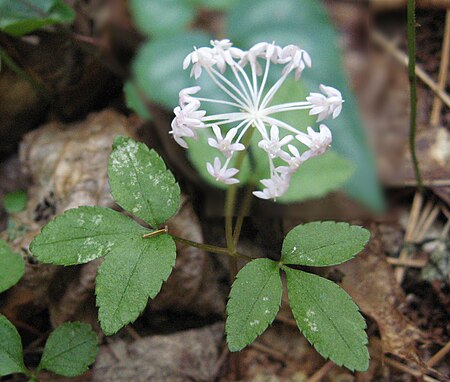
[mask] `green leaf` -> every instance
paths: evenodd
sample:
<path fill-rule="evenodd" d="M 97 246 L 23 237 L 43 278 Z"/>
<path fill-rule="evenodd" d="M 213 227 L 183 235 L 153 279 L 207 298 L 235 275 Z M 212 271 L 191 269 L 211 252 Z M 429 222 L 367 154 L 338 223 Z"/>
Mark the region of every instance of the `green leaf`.
<path fill-rule="evenodd" d="M 160 1 L 138 0 L 130 0 L 130 10 L 136 25 L 142 33 L 152 37 L 174 35 L 179 33 L 186 28 L 189 24 L 193 22 L 195 17 L 195 10 L 190 6 L 188 1 L 184 0 L 168 0 Z"/>
<path fill-rule="evenodd" d="M 333 133 L 333 148 L 344 157 L 352 161 L 356 166 L 356 170 L 352 178 L 346 183 L 345 188 L 350 195 L 374 209 L 382 208 L 383 202 L 376 174 L 374 159 L 368 144 L 354 97 L 348 85 L 349 81 L 344 71 L 338 44 L 338 37 L 320 1 L 300 0 L 243 0 L 238 2 L 231 12 L 228 21 L 228 36 L 239 48 L 248 48 L 254 44 L 263 41 L 275 41 L 278 45 L 296 44 L 305 49 L 312 56 L 313 67 L 304 71 L 301 80 L 304 84 L 308 92 L 317 92 L 320 83 L 338 88 L 341 92 L 345 101 L 341 115 L 335 120 L 327 120 L 326 124 L 330 127 Z M 271 82 L 275 79 L 272 75 Z"/>
<path fill-rule="evenodd" d="M 351 176 L 355 170 L 355 165 L 340 155 L 333 151 L 328 151 L 322 155 L 308 160 L 300 166 L 296 173 L 292 176 L 290 185 L 288 191 L 276 200 L 282 203 L 289 203 L 302 201 L 321 197 L 332 191 L 339 189 Z"/>
<path fill-rule="evenodd" d="M 239 271 L 233 284 L 227 305 L 227 315 L 226 328 L 227 340 L 230 351 L 238 351 L 254 341 L 256 337 L 263 333 L 266 328 L 270 325 L 275 318 L 279 310 L 281 304 L 282 290 L 282 286 L 278 264 L 270 259 L 257 259 L 252 261 Z"/>
<path fill-rule="evenodd" d="M 21 36 L 36 30 L 47 25 L 66 23 L 71 23 L 75 17 L 75 12 L 61 0 L 0 0 L 0 30 L 14 36 Z"/>
<path fill-rule="evenodd" d="M 20 280 L 24 273 L 25 269 L 25 265 L 22 256 L 13 252 L 9 246 L 4 240 L 0 240 L 0 293 L 8 289 L 16 284 Z"/>
<path fill-rule="evenodd" d="M 14 373 L 27 373 L 27 370 L 23 362 L 23 350 L 20 336 L 15 327 L 9 322 L 5 316 L 1 315 L 0 316 L 0 377 Z"/>
<path fill-rule="evenodd" d="M 369 364 L 369 355 L 367 347 L 367 336 L 365 332 L 366 325 L 364 319 L 359 312 L 358 308 L 349 295 L 337 285 L 328 280 L 312 274 L 284 267 L 286 273 L 288 293 L 290 304 L 294 317 L 299 328 L 307 339 L 323 357 L 330 359 L 338 365 L 342 365 L 351 370 L 366 371 Z"/>
<path fill-rule="evenodd" d="M 165 163 L 154 150 L 150 150 L 145 144 L 137 142 L 130 138 L 120 136 L 115 139 L 109 161 L 108 172 L 112 195 L 119 205 L 134 215 L 140 218 L 155 228 L 165 222 L 177 212 L 180 204 L 180 189 L 173 175 L 166 167 Z"/>
<path fill-rule="evenodd" d="M 139 89 L 137 89 L 136 85 L 131 82 L 132 81 L 127 81 L 124 86 L 123 90 L 124 90 L 125 99 L 127 107 L 133 111 L 137 114 L 142 118 L 146 120 L 151 120 L 152 117 L 147 107 L 141 97 L 139 93 Z"/>
<path fill-rule="evenodd" d="M 4 195 L 3 200 L 3 205 L 5 209 L 9 214 L 23 211 L 26 207 L 28 199 L 27 193 L 23 191 L 15 191 Z"/>
<path fill-rule="evenodd" d="M 324 222 L 314 222 L 298 226 L 292 229 L 287 235 L 283 243 L 281 261 L 285 264 L 291 264 L 311 266 L 329 266 L 339 264 L 352 258 L 363 249 L 370 238 L 370 232 L 359 226 L 353 226 L 343 222 L 337 223 L 333 221 L 326 221 Z"/>
<path fill-rule="evenodd" d="M 171 110 L 178 104 L 178 93 L 182 89 L 196 84 L 193 79 L 189 77 L 189 72 L 183 70 L 182 66 L 185 56 L 192 51 L 194 46 L 208 46 L 210 38 L 207 34 L 199 32 L 187 32 L 180 35 L 158 38 L 142 45 L 137 54 L 133 62 L 133 73 L 136 84 L 145 94 L 151 101 L 162 104 Z"/>
<path fill-rule="evenodd" d="M 38 369 L 45 369 L 66 377 L 72 377 L 80 375 L 87 371 L 89 366 L 94 362 L 98 352 L 98 341 L 97 336 L 88 324 L 78 322 L 73 323 L 65 323 L 53 331 L 46 342 L 44 350 Z"/>
<path fill-rule="evenodd" d="M 134 321 L 145 308 L 149 298 L 154 298 L 159 292 L 163 283 L 169 276 L 175 263 L 176 249 L 173 239 L 167 235 L 160 235 L 152 238 L 145 239 L 138 237 L 131 239 L 120 248 L 116 248 L 105 260 L 99 268 L 96 284 L 97 305 L 99 309 L 99 318 L 103 332 L 108 335 L 112 335 L 127 324 Z"/>
<path fill-rule="evenodd" d="M 238 2 L 238 0 L 191 0 L 189 1 L 195 5 L 195 6 L 209 9 L 214 10 L 222 11 L 229 10 L 232 6 Z"/>
<path fill-rule="evenodd" d="M 148 231 L 130 218 L 118 212 L 107 208 L 86 206 L 68 210 L 62 215 L 57 217 L 44 226 L 40 234 L 30 244 L 31 253 L 41 262 L 62 265 L 82 264 L 108 254 L 118 245 L 125 244 L 136 237 L 140 237 Z"/>

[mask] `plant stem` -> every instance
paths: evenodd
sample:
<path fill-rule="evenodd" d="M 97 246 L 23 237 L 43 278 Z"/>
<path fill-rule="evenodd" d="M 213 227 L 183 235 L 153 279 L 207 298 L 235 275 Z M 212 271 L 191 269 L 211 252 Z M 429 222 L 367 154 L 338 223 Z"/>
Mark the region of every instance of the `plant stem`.
<path fill-rule="evenodd" d="M 233 236 L 234 245 L 236 246 L 239 240 L 240 235 L 243 223 L 244 220 L 250 209 L 252 198 L 252 192 L 254 188 L 254 183 L 252 182 L 247 185 L 243 201 L 240 210 L 238 217 L 236 221 Z"/>
<path fill-rule="evenodd" d="M 227 247 L 229 254 L 232 255 L 236 252 L 236 247 L 237 243 L 233 237 L 233 218 L 235 207 L 236 198 L 237 192 L 237 185 L 233 185 L 228 188 L 226 195 L 225 208 L 224 207 L 225 217 L 225 231 Z M 247 148 L 249 144 L 255 128 L 251 126 L 244 135 L 242 140 L 242 144 Z M 231 282 L 237 273 L 237 257 L 230 259 L 230 276 Z M 244 160 L 246 154 L 246 150 L 241 150 L 238 154 L 236 159 L 235 168 L 240 170 Z"/>
<path fill-rule="evenodd" d="M 197 242 L 182 238 L 172 234 L 168 233 L 175 241 L 194 247 L 213 253 L 226 255 L 235 258 L 239 258 L 251 262 L 252 258 L 248 256 L 235 251 L 234 254 L 229 253 L 228 249 L 226 248 L 216 246 Z"/>
<path fill-rule="evenodd" d="M 410 121 L 409 144 L 412 161 L 415 175 L 419 190 L 421 193 L 423 190 L 422 179 L 421 177 L 418 160 L 417 160 L 415 144 L 416 136 L 417 99 L 416 78 L 415 70 L 416 64 L 416 49 L 415 16 L 415 0 L 408 0 L 407 5 L 408 51 L 408 73 L 410 88 Z"/>
<path fill-rule="evenodd" d="M 21 78 L 28 82 L 48 101 L 52 101 L 52 97 L 45 87 L 41 84 L 18 65 L 16 63 L 8 54 L 4 49 L 0 47 L 0 59 L 3 60 L 6 65 Z"/>

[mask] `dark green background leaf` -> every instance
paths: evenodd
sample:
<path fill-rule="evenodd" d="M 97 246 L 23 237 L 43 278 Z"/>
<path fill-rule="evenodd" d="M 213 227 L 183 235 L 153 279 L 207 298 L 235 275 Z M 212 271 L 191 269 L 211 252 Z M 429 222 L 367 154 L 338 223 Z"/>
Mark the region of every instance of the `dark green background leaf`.
<path fill-rule="evenodd" d="M 227 314 L 226 327 L 227 341 L 230 351 L 239 351 L 249 344 L 253 342 L 256 337 L 263 333 L 267 326 L 271 324 L 278 312 L 281 304 L 282 290 L 282 286 L 278 264 L 270 259 L 257 259 L 252 261 L 239 271 L 233 284 L 227 305 Z"/>
<path fill-rule="evenodd" d="M 313 266 L 329 266 L 339 264 L 352 258 L 363 249 L 370 238 L 370 232 L 359 226 L 350 225 L 344 222 L 337 223 L 332 221 L 326 221 L 324 222 L 314 222 L 298 226 L 294 228 L 287 234 L 283 244 L 281 261 L 285 264 L 291 264 Z"/>
<path fill-rule="evenodd" d="M 351 196 L 363 202 L 374 209 L 380 209 L 383 203 L 375 171 L 374 160 L 367 143 L 355 100 L 348 86 L 348 80 L 344 72 L 338 47 L 338 37 L 325 11 L 319 1 L 301 0 L 280 0 L 275 2 L 271 0 L 242 0 L 233 7 L 228 20 L 228 36 L 238 47 L 247 48 L 260 41 L 274 41 L 279 45 L 296 44 L 305 49 L 312 57 L 313 67 L 302 74 L 302 79 L 308 91 L 317 91 L 320 83 L 335 87 L 341 91 L 345 102 L 341 115 L 335 120 L 326 122 L 331 128 L 333 132 L 333 147 L 337 152 L 353 162 L 357 166 L 354 176 L 346 183 L 345 188 Z"/>
<path fill-rule="evenodd" d="M 192 23 L 195 17 L 195 9 L 185 0 L 166 0 L 162 1 L 136 0 L 130 0 L 130 10 L 136 25 L 142 33 L 153 37 L 162 36 L 166 36 L 179 33 L 188 26 L 188 24 Z"/>
<path fill-rule="evenodd" d="M 78 322 L 74 323 L 66 323 L 57 328 L 51 333 L 45 345 L 43 354 L 38 368 L 48 370 L 63 376 L 72 377 L 83 374 L 95 360 L 98 350 L 98 341 L 97 336 L 88 324 Z"/>
<path fill-rule="evenodd" d="M 9 246 L 4 240 L 0 240 L 0 293 L 8 289 L 17 283 L 21 278 L 24 274 L 25 266 L 22 256 L 13 252 Z"/>
<path fill-rule="evenodd" d="M 0 30 L 5 32 L 14 36 L 20 36 L 34 31 L 44 26 L 53 24 L 70 23 L 75 19 L 75 12 L 61 0 L 0 0 Z"/>
<path fill-rule="evenodd" d="M 134 215 L 140 218 L 155 228 L 164 223 L 177 212 L 180 204 L 180 189 L 172 173 L 166 167 L 165 163 L 154 150 L 149 150 L 145 144 L 134 141 L 133 139 L 119 136 L 115 139 L 109 161 L 108 172 L 112 195 L 119 205 Z"/>
<path fill-rule="evenodd" d="M 125 100 L 127 107 L 132 110 L 136 113 L 142 118 L 146 120 L 151 120 L 151 115 L 147 107 L 141 97 L 144 97 L 139 94 L 139 89 L 137 89 L 136 85 L 130 81 L 127 81 L 124 86 L 124 90 Z"/>
<path fill-rule="evenodd" d="M 100 267 L 96 281 L 97 306 L 99 307 L 99 318 L 103 332 L 108 335 L 112 335 L 127 324 L 134 321 L 144 309 L 147 304 L 149 298 L 154 298 L 159 292 L 163 283 L 169 276 L 175 263 L 176 249 L 173 239 L 167 235 L 160 235 L 152 238 L 145 239 L 138 237 L 128 240 L 122 247 L 114 249 L 113 253 L 109 254 Z"/>
<path fill-rule="evenodd" d="M 316 275 L 284 267 L 286 273 L 289 302 L 296 321 L 299 328 L 308 340 L 324 358 L 329 358 L 339 366 L 343 365 L 349 369 L 363 371 L 367 370 L 369 363 L 369 355 L 367 347 L 367 336 L 364 330 L 366 326 L 364 318 L 360 314 L 356 305 L 345 291 L 332 282 Z"/>
<path fill-rule="evenodd" d="M 9 214 L 23 211 L 26 207 L 28 199 L 27 193 L 23 191 L 15 191 L 4 195 L 3 200 L 3 205 L 5 209 Z"/>
<path fill-rule="evenodd" d="M 8 375 L 14 373 L 26 373 L 27 370 L 23 362 L 23 352 L 21 339 L 15 327 L 9 322 L 5 316 L 1 315 L 0 316 L 0 376 Z"/>
<path fill-rule="evenodd" d="M 115 246 L 124 244 L 137 237 L 139 238 L 148 231 L 130 218 L 116 211 L 101 207 L 81 207 L 68 210 L 62 215 L 57 217 L 46 225 L 41 232 L 31 243 L 30 250 L 41 262 L 63 265 L 69 265 L 86 263 L 111 252 Z"/>

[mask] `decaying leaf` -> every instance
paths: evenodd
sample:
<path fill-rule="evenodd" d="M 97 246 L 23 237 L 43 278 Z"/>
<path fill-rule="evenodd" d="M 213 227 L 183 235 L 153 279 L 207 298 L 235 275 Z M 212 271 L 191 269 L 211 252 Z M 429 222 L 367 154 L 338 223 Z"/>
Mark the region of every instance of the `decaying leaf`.
<path fill-rule="evenodd" d="M 94 370 L 93 382 L 108 381 L 112 382 L 129 381 L 137 382 L 156 381 L 166 381 L 179 382 L 192 380 L 199 381 L 213 381 L 217 372 L 216 365 L 219 355 L 219 348 L 223 334 L 223 324 L 219 323 L 199 329 L 193 329 L 168 335 L 159 335 L 143 338 L 128 344 L 121 340 L 101 348 Z"/>
<path fill-rule="evenodd" d="M 365 250 L 354 259 L 339 266 L 331 267 L 326 270 L 327 277 L 339 283 L 352 297 L 364 313 L 374 319 L 378 325 L 380 331 L 383 351 L 393 354 L 421 365 L 415 342 L 422 336 L 419 330 L 399 309 L 406 304 L 404 293 L 397 283 L 392 268 L 385 260 L 379 239 L 375 237 L 369 243 Z"/>

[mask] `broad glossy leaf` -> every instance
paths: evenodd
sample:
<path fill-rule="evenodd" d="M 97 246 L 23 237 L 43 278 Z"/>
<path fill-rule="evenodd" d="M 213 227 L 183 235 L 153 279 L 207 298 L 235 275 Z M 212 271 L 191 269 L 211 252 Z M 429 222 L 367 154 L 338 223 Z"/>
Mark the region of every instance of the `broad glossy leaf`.
<path fill-rule="evenodd" d="M 130 81 L 127 81 L 125 84 L 123 89 L 124 91 L 125 100 L 127 107 L 136 113 L 142 118 L 146 120 L 151 120 L 151 115 L 149 111 L 141 97 L 139 93 L 139 89 L 137 89 L 136 85 Z"/>
<path fill-rule="evenodd" d="M 27 193 L 23 191 L 15 191 L 4 195 L 3 200 L 3 206 L 5 209 L 9 214 L 23 211 L 26 207 L 28 199 Z"/>
<path fill-rule="evenodd" d="M 23 362 L 23 350 L 20 336 L 15 327 L 9 322 L 5 316 L 1 315 L 0 316 L 0 377 L 14 373 L 26 373 L 27 370 Z"/>
<path fill-rule="evenodd" d="M 134 321 L 145 308 L 149 298 L 154 298 L 159 292 L 163 283 L 169 276 L 175 263 L 176 253 L 175 243 L 169 235 L 160 235 L 152 238 L 145 239 L 138 237 L 129 241 L 109 254 L 100 267 L 96 281 L 97 306 L 99 307 L 99 318 L 102 329 L 106 335 L 112 335 L 127 324 Z"/>
<path fill-rule="evenodd" d="M 20 36 L 34 31 L 44 26 L 53 24 L 66 23 L 71 23 L 75 17 L 75 12 L 61 0 L 34 0 L 30 1 L 12 0 L 0 0 L 0 30 L 14 36 Z"/>
<path fill-rule="evenodd" d="M 130 0 L 130 10 L 136 25 L 142 33 L 152 37 L 173 35 L 179 33 L 192 23 L 195 17 L 195 9 L 185 0 L 168 0 L 160 1 L 138 0 Z"/>
<path fill-rule="evenodd" d="M 294 228 L 287 234 L 283 244 L 281 261 L 285 264 L 291 264 L 313 266 L 329 266 L 339 264 L 352 258 L 363 249 L 370 238 L 370 232 L 359 226 L 350 225 L 344 222 L 337 223 L 333 221 L 326 221 L 324 222 L 314 222 L 298 226 Z"/>
<path fill-rule="evenodd" d="M 108 172 L 112 195 L 119 205 L 134 215 L 140 218 L 155 228 L 165 222 L 177 212 L 180 204 L 180 189 L 172 173 L 166 167 L 165 163 L 155 151 L 148 148 L 145 144 L 137 142 L 130 138 L 120 136 L 115 139 L 109 161 Z"/>
<path fill-rule="evenodd" d="M 366 345 L 368 340 L 365 331 L 366 324 L 357 307 L 348 294 L 336 284 L 319 276 L 285 267 L 289 300 L 293 314 L 299 328 L 308 340 L 323 357 L 330 359 L 338 365 L 342 365 L 351 370 L 358 370 L 363 371 L 367 370 L 369 363 L 369 353 Z"/>
<path fill-rule="evenodd" d="M 372 208 L 377 209 L 382 208 L 383 203 L 378 182 L 376 176 L 373 157 L 367 143 L 355 100 L 348 86 L 348 80 L 344 72 L 338 47 L 338 37 L 319 1 L 301 0 L 281 0 L 275 2 L 271 0 L 244 0 L 237 3 L 230 13 L 228 24 L 228 36 L 238 47 L 247 48 L 258 42 L 265 41 L 274 41 L 279 45 L 296 44 L 308 51 L 312 58 L 313 67 L 304 71 L 302 79 L 308 92 L 317 91 L 320 83 L 335 87 L 341 91 L 345 102 L 341 115 L 335 120 L 328 120 L 324 122 L 333 130 L 333 148 L 339 153 L 357 165 L 356 170 L 352 178 L 346 183 L 345 188 L 351 196 L 365 203 Z"/>
<path fill-rule="evenodd" d="M 23 259 L 19 254 L 14 253 L 6 242 L 0 239 L 0 293 L 8 289 L 16 284 L 20 280 L 24 273 L 25 267 Z"/>
<path fill-rule="evenodd" d="M 228 347 L 232 351 L 238 351 L 254 341 L 256 337 L 263 333 L 269 324 L 270 325 L 275 318 L 281 305 L 282 287 L 279 268 L 277 263 L 269 259 L 257 259 L 252 261 L 239 271 L 233 284 L 227 305 L 227 311 L 226 330 Z"/>
<path fill-rule="evenodd" d="M 98 352 L 98 341 L 97 336 L 88 324 L 78 322 L 73 323 L 66 323 L 55 329 L 50 335 L 45 345 L 43 354 L 38 368 L 48 370 L 60 375 L 68 377 L 74 377 L 83 374 L 94 361 Z"/>
<path fill-rule="evenodd" d="M 68 210 L 62 215 L 57 217 L 44 226 L 41 232 L 31 243 L 30 250 L 41 262 L 65 265 L 82 264 L 106 255 L 112 251 L 115 246 L 125 243 L 137 237 L 139 238 L 148 231 L 130 218 L 116 211 L 101 207 L 81 207 Z"/>

